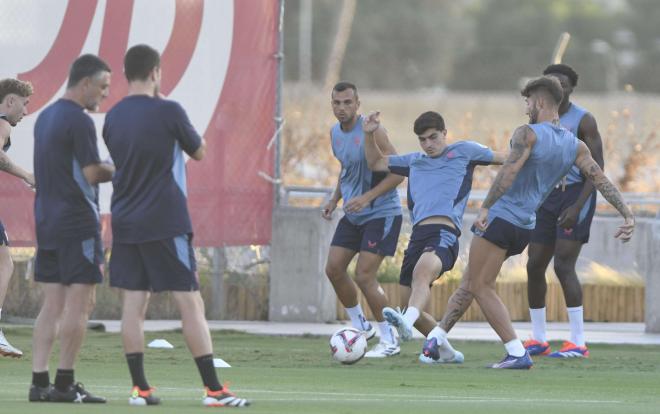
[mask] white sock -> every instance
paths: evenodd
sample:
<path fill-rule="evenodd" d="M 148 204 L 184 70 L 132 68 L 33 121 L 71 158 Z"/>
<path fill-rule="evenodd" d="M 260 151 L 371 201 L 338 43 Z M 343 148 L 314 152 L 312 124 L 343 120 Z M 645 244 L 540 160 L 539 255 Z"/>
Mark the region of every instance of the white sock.
<path fill-rule="evenodd" d="M 530 308 L 529 310 L 532 327 L 532 338 L 542 343 L 547 341 L 546 336 L 546 307 L 534 309 Z"/>
<path fill-rule="evenodd" d="M 380 338 L 381 342 L 386 342 L 391 344 L 395 344 L 396 342 L 395 338 L 394 338 L 392 329 L 388 322 L 384 321 L 382 322 L 378 322 L 378 325 L 380 333 Z"/>
<path fill-rule="evenodd" d="M 0 308 L 0 320 L 1 318 L 2 312 L 2 308 Z"/>
<path fill-rule="evenodd" d="M 516 357 L 522 357 L 525 353 L 525 349 L 522 342 L 517 338 L 515 339 L 510 341 L 504 344 L 506 350 L 508 354 L 513 356 Z"/>
<path fill-rule="evenodd" d="M 441 359 L 452 359 L 455 355 L 455 349 L 451 345 L 447 338 L 447 332 L 438 326 L 436 326 L 429 334 L 426 339 L 436 338 L 438 342 L 438 348 Z"/>
<path fill-rule="evenodd" d="M 360 304 L 358 302 L 358 305 L 354 307 L 349 308 L 345 308 L 351 320 L 352 326 L 357 329 L 362 330 L 366 329 L 366 319 Z"/>
<path fill-rule="evenodd" d="M 407 323 L 411 326 L 413 326 L 416 321 L 419 317 L 420 316 L 420 312 L 417 308 L 413 307 L 408 307 L 405 312 L 403 316 Z"/>
<path fill-rule="evenodd" d="M 571 307 L 567 308 L 571 334 L 571 342 L 578 346 L 585 346 L 584 331 L 583 306 L 577 307 Z"/>

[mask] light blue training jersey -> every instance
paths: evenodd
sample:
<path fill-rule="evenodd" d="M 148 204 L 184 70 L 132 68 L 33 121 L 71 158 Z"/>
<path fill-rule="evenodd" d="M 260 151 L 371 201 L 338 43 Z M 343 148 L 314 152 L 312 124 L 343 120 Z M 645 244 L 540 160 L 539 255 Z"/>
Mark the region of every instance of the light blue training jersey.
<path fill-rule="evenodd" d="M 559 117 L 561 126 L 567 129 L 577 137 L 578 137 L 578 131 L 580 123 L 583 117 L 588 111 L 585 109 L 573 103 L 571 103 L 568 111 Z M 566 177 L 566 184 L 570 184 L 581 183 L 585 181 L 585 177 L 581 173 L 578 167 L 573 165 Z"/>
<path fill-rule="evenodd" d="M 568 130 L 560 126 L 556 126 L 549 122 L 526 125 L 533 130 L 536 136 L 536 142 L 533 147 L 530 155 L 518 173 L 512 185 L 506 192 L 490 209 L 488 218 L 489 224 L 494 218 L 499 217 L 519 227 L 527 229 L 534 229 L 536 221 L 536 211 L 554 188 L 567 173 L 574 164 L 577 155 L 578 139 Z"/>
<path fill-rule="evenodd" d="M 489 165 L 493 159 L 492 149 L 472 141 L 459 141 L 446 147 L 440 156 L 432 158 L 425 154 L 419 152 L 396 156 L 389 156 L 389 168 L 391 172 L 408 177 L 408 207 L 411 212 L 411 220 L 414 225 L 429 217 L 436 216 L 444 216 L 449 218 L 460 233 L 462 223 L 462 219 L 471 188 L 474 167 L 478 165 Z"/>
<path fill-rule="evenodd" d="M 364 150 L 364 133 L 362 127 L 363 119 L 360 115 L 352 131 L 343 132 L 339 123 L 335 124 L 331 130 L 331 143 L 334 156 L 341 162 L 340 187 L 341 194 L 345 204 L 350 200 L 363 194 L 375 187 L 388 174 L 381 172 L 372 172 L 368 167 Z M 378 197 L 368 206 L 356 213 L 345 212 L 347 219 L 356 226 L 377 218 L 400 215 L 401 211 L 400 201 L 395 188 Z"/>

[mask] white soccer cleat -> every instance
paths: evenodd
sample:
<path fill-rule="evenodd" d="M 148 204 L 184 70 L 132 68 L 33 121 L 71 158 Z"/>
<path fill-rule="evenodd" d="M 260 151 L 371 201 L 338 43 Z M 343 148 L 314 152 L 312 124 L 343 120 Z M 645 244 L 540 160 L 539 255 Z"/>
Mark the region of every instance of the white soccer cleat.
<path fill-rule="evenodd" d="M 365 337 L 368 341 L 372 339 L 376 336 L 377 332 L 376 327 L 372 324 L 368 322 L 366 322 L 366 327 L 361 331 L 364 333 Z"/>
<path fill-rule="evenodd" d="M 15 358 L 19 358 L 23 356 L 23 352 L 10 344 L 4 335 L 4 334 L 0 328 L 0 355 L 7 356 Z"/>
<path fill-rule="evenodd" d="M 385 307 L 382 311 L 383 316 L 387 322 L 391 325 L 396 328 L 400 338 L 403 341 L 408 341 L 412 339 L 412 327 L 406 321 L 404 317 L 402 312 L 397 308 L 396 310 L 389 307 Z"/>
<path fill-rule="evenodd" d="M 394 343 L 390 343 L 383 341 L 381 341 L 365 354 L 365 358 L 384 358 L 397 355 L 400 353 L 400 348 L 398 344 Z"/>

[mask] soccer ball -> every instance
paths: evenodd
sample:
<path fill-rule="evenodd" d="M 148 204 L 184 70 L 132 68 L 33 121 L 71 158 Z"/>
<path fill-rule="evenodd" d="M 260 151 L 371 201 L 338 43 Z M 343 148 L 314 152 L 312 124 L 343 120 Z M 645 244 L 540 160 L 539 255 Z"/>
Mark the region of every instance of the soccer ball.
<path fill-rule="evenodd" d="M 344 364 L 351 364 L 355 363 L 364 357 L 367 349 L 367 341 L 363 332 L 354 328 L 342 328 L 334 333 L 330 339 L 330 347 L 333 358 L 338 361 Z"/>

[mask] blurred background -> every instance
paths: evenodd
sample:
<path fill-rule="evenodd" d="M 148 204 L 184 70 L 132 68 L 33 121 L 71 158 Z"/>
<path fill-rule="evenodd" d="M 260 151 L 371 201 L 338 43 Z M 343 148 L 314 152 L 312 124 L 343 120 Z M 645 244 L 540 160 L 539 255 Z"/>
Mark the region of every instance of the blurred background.
<path fill-rule="evenodd" d="M 505 149 L 514 127 L 527 122 L 519 89 L 527 78 L 540 75 L 551 59 L 561 34 L 567 32 L 570 36 L 562 61 L 576 69 L 580 79 L 571 99 L 592 112 L 596 118 L 605 148 L 606 173 L 627 192 L 660 192 L 659 154 L 660 94 L 660 8 L 655 0 L 458 0 L 454 1 L 432 0 L 287 0 L 284 16 L 284 117 L 282 167 L 284 184 L 334 186 L 339 166 L 332 156 L 329 144 L 329 129 L 335 121 L 330 106 L 330 88 L 339 79 L 355 83 L 360 91 L 361 111 L 380 110 L 391 140 L 401 153 L 419 150 L 412 130 L 412 122 L 422 111 L 435 110 L 445 117 L 450 140 L 472 139 L 499 149 Z M 480 168 L 475 180 L 475 188 L 487 188 L 495 172 Z M 657 207 L 651 204 L 643 207 L 645 214 L 656 215 Z"/>

